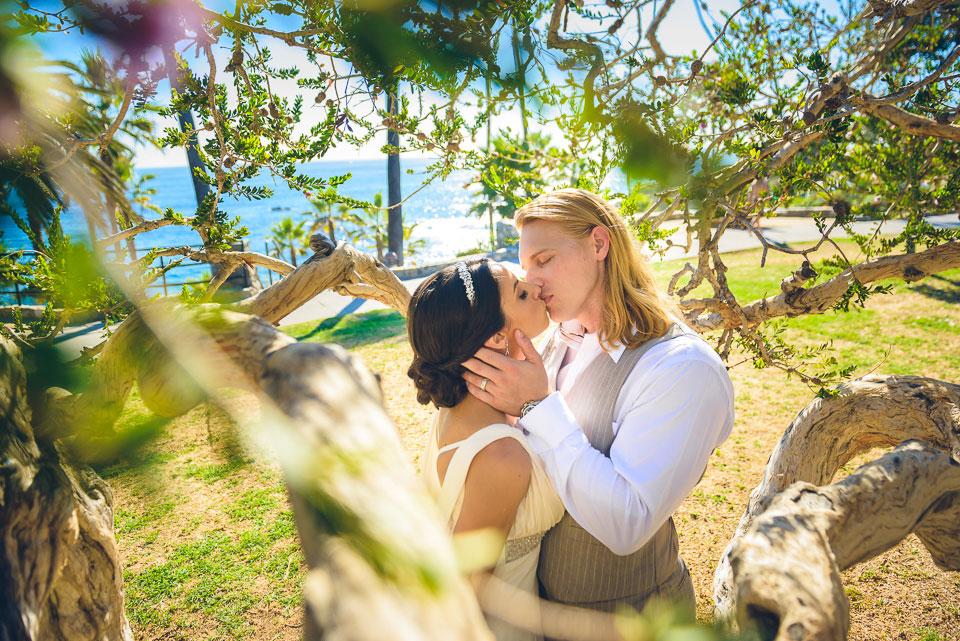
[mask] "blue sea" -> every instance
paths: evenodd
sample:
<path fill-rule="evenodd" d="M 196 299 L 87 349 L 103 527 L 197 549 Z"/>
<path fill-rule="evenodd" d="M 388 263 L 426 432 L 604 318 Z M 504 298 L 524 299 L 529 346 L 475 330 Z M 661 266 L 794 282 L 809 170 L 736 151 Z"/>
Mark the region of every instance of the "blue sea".
<path fill-rule="evenodd" d="M 422 158 L 401 158 L 401 195 L 410 197 L 403 203 L 402 210 L 405 225 L 415 224 L 410 241 L 425 240 L 425 246 L 403 260 L 405 265 L 418 265 L 442 262 L 454 258 L 458 252 L 489 244 L 488 218 L 469 214 L 480 190 L 473 171 L 455 171 L 444 180 L 435 180 L 418 191 L 426 175 L 426 166 L 435 160 Z M 219 207 L 231 217 L 238 216 L 250 232 L 246 239 L 251 250 L 267 254 L 267 241 L 272 225 L 289 216 L 295 223 L 306 220 L 308 227 L 312 218 L 302 214 L 313 209 L 306 197 L 270 175 L 262 175 L 251 183 L 272 189 L 273 195 L 266 199 L 256 201 L 224 197 Z M 322 178 L 351 174 L 351 178 L 339 187 L 339 194 L 363 201 L 371 201 L 377 191 L 383 192 L 386 204 L 386 157 L 382 159 L 343 161 L 318 161 L 301 166 L 304 174 Z M 166 167 L 138 170 L 139 175 L 149 174 L 154 177 L 144 185 L 157 191 L 150 200 L 163 211 L 170 207 L 188 217 L 195 213 L 196 202 L 188 167 Z M 149 248 L 200 244 L 200 239 L 190 228 L 171 225 L 139 235 L 135 240 L 139 255 Z M 182 266 L 168 272 L 166 281 L 175 294 L 180 284 L 209 278 L 209 265 L 185 261 Z M 88 226 L 80 208 L 73 208 L 62 217 L 63 229 L 76 241 L 88 242 Z M 0 229 L 3 242 L 11 249 L 30 247 L 27 238 L 7 217 L 0 217 Z M 260 278 L 266 286 L 276 276 L 259 267 Z M 619 175 L 611 178 L 611 187 L 623 188 L 623 178 Z M 141 212 L 145 219 L 157 218 L 157 213 L 148 210 Z M 360 246 L 361 250 L 375 253 L 375 248 Z M 282 257 L 289 262 L 289 254 Z"/>
<path fill-rule="evenodd" d="M 413 194 L 422 185 L 430 159 L 401 159 L 401 187 L 403 196 L 414 194 L 401 206 L 405 225 L 416 224 L 411 240 L 424 239 L 427 245 L 414 255 L 405 258 L 405 264 L 430 264 L 455 257 L 457 252 L 477 247 L 481 242 L 489 242 L 488 219 L 468 214 L 479 188 L 474 182 L 475 172 L 456 171 L 442 181 L 435 181 Z M 271 226 L 287 216 L 296 222 L 313 220 L 301 214 L 314 209 L 305 197 L 271 176 L 265 175 L 251 182 L 256 185 L 269 187 L 274 193 L 269 198 L 257 201 L 225 197 L 220 208 L 231 217 L 238 216 L 250 232 L 246 239 L 251 250 L 265 253 Z M 372 201 L 375 192 L 382 191 L 386 205 L 386 158 L 380 160 L 320 161 L 303 165 L 302 172 L 307 175 L 327 178 L 349 173 L 353 176 L 339 188 L 339 193 L 359 200 Z M 151 202 L 163 210 L 170 207 L 188 217 L 195 213 L 196 202 L 188 167 L 141 169 L 138 174 L 150 174 L 155 177 L 145 184 L 158 192 L 151 197 Z M 136 236 L 137 250 L 178 245 L 199 245 L 199 237 L 190 228 L 171 225 Z M 62 219 L 64 230 L 75 240 L 87 240 L 88 228 L 82 212 L 77 208 L 67 212 Z M 10 248 L 28 247 L 29 243 L 25 235 L 7 217 L 0 217 L 3 242 Z M 194 265 L 169 272 L 167 282 L 176 283 L 199 278 L 209 271 L 209 266 Z M 146 219 L 156 218 L 157 214 L 148 210 L 142 214 Z M 260 276 L 267 285 L 266 269 L 260 268 Z M 372 247 L 359 247 L 366 251 L 374 251 Z"/>

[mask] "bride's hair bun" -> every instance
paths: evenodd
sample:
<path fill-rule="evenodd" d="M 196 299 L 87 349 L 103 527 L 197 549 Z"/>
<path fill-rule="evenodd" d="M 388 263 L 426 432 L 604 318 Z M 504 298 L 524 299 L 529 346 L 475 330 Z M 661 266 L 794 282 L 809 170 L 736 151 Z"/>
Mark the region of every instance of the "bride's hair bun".
<path fill-rule="evenodd" d="M 464 368 L 460 366 L 460 372 L 445 369 L 436 364 L 425 361 L 419 357 L 415 357 L 408 371 L 408 375 L 412 379 L 417 389 L 417 401 L 421 404 L 433 403 L 436 407 L 451 407 L 457 404 L 465 395 L 467 391 L 465 382 L 460 373 Z"/>
<path fill-rule="evenodd" d="M 462 363 L 474 355 L 490 337 L 505 326 L 505 319 L 501 309 L 499 287 L 487 258 L 468 262 L 467 267 L 473 285 L 475 301 L 472 305 L 468 299 L 466 287 L 455 266 L 446 267 L 423 281 L 411 298 L 407 322 L 409 340 L 415 356 L 408 372 L 417 389 L 417 399 L 422 405 L 432 401 L 437 407 L 454 407 L 468 394 L 466 384 L 462 377 L 464 370 Z"/>

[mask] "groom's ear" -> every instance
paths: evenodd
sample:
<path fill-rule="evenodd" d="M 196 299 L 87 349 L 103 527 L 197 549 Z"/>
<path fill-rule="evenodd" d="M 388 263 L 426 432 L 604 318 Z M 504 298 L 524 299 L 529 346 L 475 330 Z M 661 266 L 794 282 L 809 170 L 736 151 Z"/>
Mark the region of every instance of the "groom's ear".
<path fill-rule="evenodd" d="M 609 229 L 601 225 L 593 226 L 590 237 L 592 248 L 595 257 L 597 261 L 604 261 L 609 252 L 611 243 Z"/>
<path fill-rule="evenodd" d="M 507 342 L 506 333 L 503 331 L 499 331 L 488 339 L 484 344 L 485 347 L 496 350 L 503 350 L 506 346 Z"/>

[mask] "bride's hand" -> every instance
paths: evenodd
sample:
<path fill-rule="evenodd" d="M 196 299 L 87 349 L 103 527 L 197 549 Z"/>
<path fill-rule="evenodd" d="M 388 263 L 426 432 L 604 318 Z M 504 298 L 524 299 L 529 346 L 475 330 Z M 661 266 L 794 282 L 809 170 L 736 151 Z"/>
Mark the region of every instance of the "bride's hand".
<path fill-rule="evenodd" d="M 463 375 L 471 394 L 495 408 L 511 416 L 519 416 L 523 404 L 529 401 L 538 401 L 550 394 L 549 383 L 542 359 L 533 344 L 521 331 L 517 329 L 515 336 L 524 358 L 521 361 L 487 348 L 481 348 L 474 357 L 465 362 L 464 366 L 468 371 Z"/>

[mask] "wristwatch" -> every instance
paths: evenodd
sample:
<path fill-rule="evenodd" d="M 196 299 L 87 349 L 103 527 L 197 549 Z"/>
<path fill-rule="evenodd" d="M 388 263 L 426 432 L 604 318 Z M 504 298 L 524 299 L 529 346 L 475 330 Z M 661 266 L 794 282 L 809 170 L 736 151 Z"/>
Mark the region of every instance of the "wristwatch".
<path fill-rule="evenodd" d="M 523 404 L 521 408 L 519 417 L 522 418 L 541 402 L 542 399 L 538 400 L 534 400 L 528 401 Z"/>

